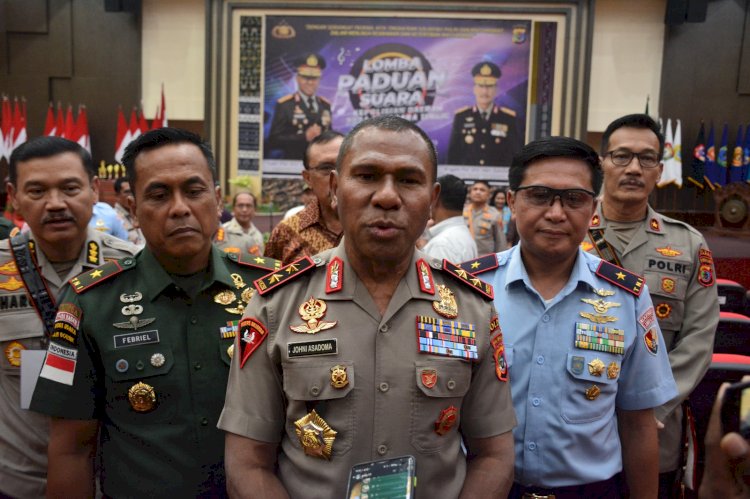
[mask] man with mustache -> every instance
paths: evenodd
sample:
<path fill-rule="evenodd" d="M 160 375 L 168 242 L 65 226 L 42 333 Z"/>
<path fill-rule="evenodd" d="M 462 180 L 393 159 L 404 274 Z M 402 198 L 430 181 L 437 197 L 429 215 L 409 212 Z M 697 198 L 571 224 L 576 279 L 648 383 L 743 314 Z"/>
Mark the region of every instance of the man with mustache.
<path fill-rule="evenodd" d="M 663 427 L 659 432 L 660 498 L 672 498 L 679 491 L 680 471 L 683 460 L 683 411 L 681 405 L 704 376 L 710 363 L 719 316 L 719 307 L 712 256 L 703 236 L 688 224 L 659 214 L 647 202 L 660 178 L 663 168 L 664 137 L 653 119 L 642 113 L 622 117 L 612 122 L 604 132 L 601 151 L 604 175 L 602 202 L 591 220 L 588 237 L 584 241 L 584 248 L 604 259 L 642 275 L 649 287 L 656 315 L 664 337 L 674 378 L 680 394 L 655 410 L 654 415 Z"/>
<path fill-rule="evenodd" d="M 49 346 L 32 401 L 31 409 L 52 415 L 47 496 L 55 497 L 92 497 L 94 484 L 92 458 L 96 451 L 100 456 L 100 482 L 103 495 L 110 497 L 222 497 L 226 494 L 223 459 L 223 437 L 216 427 L 221 407 L 239 318 L 253 294 L 252 281 L 274 268 L 274 262 L 248 253 L 227 254 L 212 245 L 212 237 L 218 228 L 219 189 L 215 187 L 216 172 L 212 152 L 197 135 L 171 127 L 146 132 L 127 146 L 123 159 L 134 191 L 129 203 L 146 240 L 146 247 L 134 257 L 126 257 L 77 276 L 61 298 Z"/>
<path fill-rule="evenodd" d="M 44 497 L 47 472 L 47 443 L 49 436 L 49 418 L 20 408 L 20 387 L 21 355 L 24 350 L 41 350 L 49 338 L 51 323 L 45 322 L 44 317 L 54 318 L 56 301 L 67 281 L 82 272 L 92 270 L 107 260 L 135 254 L 137 247 L 88 226 L 99 187 L 96 170 L 88 152 L 76 143 L 58 137 L 40 137 L 28 141 L 16 149 L 10 157 L 8 190 L 14 209 L 24 217 L 31 231 L 0 242 L 0 350 L 3 354 L 0 358 L 0 496 L 37 498 Z"/>
<path fill-rule="evenodd" d="M 256 282 L 259 295 L 252 300 L 240 324 L 241 336 L 232 365 L 226 400 L 219 425 L 225 431 L 229 494 L 238 497 L 288 497 L 327 498 L 347 496 L 347 478 L 353 465 L 414 455 L 420 497 L 505 497 L 511 482 L 513 459 L 511 430 L 515 423 L 507 380 L 501 368 L 502 337 L 491 301 L 492 289 L 446 261 L 436 260 L 414 249 L 439 195 L 436 152 L 429 138 L 415 124 L 396 116 L 382 116 L 361 122 L 348 134 L 340 148 L 335 171 L 330 177 L 332 196 L 345 236 L 335 248 L 295 262 Z M 462 439 L 468 449 L 468 457 L 461 448 Z"/>

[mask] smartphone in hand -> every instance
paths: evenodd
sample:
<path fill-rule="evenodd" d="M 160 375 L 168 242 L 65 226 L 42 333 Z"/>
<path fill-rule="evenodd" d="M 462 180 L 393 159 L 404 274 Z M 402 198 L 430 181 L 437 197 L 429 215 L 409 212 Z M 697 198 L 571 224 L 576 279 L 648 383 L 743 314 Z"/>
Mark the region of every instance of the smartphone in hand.
<path fill-rule="evenodd" d="M 750 382 L 741 382 L 730 385 L 724 393 L 721 409 L 721 416 L 722 428 L 724 433 L 735 432 L 740 433 L 745 439 L 750 439 Z"/>

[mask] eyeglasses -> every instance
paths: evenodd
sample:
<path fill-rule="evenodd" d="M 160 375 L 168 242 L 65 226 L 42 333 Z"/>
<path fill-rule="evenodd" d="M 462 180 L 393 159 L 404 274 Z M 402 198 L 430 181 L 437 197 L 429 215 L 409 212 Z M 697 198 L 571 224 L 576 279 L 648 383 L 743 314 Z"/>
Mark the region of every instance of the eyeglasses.
<path fill-rule="evenodd" d="M 580 209 L 592 202 L 596 195 L 594 192 L 583 189 L 556 189 L 544 186 L 535 185 L 518 187 L 515 192 L 522 192 L 525 200 L 533 206 L 539 207 L 552 206 L 556 198 L 560 197 L 562 207 L 574 210 Z"/>
<path fill-rule="evenodd" d="M 609 151 L 606 155 L 610 156 L 612 162 L 615 166 L 624 167 L 628 166 L 635 156 L 638 158 L 639 163 L 642 168 L 647 169 L 656 168 L 660 163 L 660 159 L 656 153 L 652 152 L 646 152 L 638 153 L 625 149 L 618 149 L 613 151 Z"/>
<path fill-rule="evenodd" d="M 336 167 L 335 164 L 329 163 L 323 163 L 317 166 L 308 168 L 308 170 L 315 172 L 322 176 L 329 176 L 331 172 L 335 170 Z"/>

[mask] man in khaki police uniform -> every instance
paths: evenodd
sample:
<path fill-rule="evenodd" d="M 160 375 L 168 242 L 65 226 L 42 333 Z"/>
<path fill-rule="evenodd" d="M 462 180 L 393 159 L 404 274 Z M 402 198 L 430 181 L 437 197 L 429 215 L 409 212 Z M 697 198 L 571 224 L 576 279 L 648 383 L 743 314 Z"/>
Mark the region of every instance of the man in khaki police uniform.
<path fill-rule="evenodd" d="M 436 155 L 429 138 L 416 125 L 393 115 L 364 120 L 351 131 L 342 145 L 332 183 L 333 198 L 346 236 L 338 247 L 310 258 L 304 258 L 256 282 L 260 295 L 252 300 L 241 322 L 220 428 L 227 430 L 226 449 L 229 492 L 238 497 L 344 497 L 350 468 L 355 464 L 410 455 L 415 456 L 419 495 L 426 497 L 505 497 L 510 486 L 513 465 L 512 432 L 515 421 L 505 374 L 502 337 L 491 301 L 492 288 L 447 262 L 437 261 L 413 249 L 437 200 Z M 468 459 L 461 449 L 462 437 L 469 450 Z"/>
<path fill-rule="evenodd" d="M 465 205 L 463 215 L 476 244 L 479 255 L 499 252 L 506 249 L 507 243 L 503 228 L 503 222 L 502 213 L 488 204 L 490 193 L 490 186 L 485 180 L 476 180 L 469 190 L 469 203 Z"/>
<path fill-rule="evenodd" d="M 240 253 L 246 251 L 254 255 L 263 255 L 264 249 L 263 233 L 252 223 L 256 210 L 256 198 L 251 192 L 238 192 L 233 199 L 233 218 L 220 227 L 215 237 L 215 244 L 221 249 L 226 252 Z"/>
<path fill-rule="evenodd" d="M 501 69 L 493 62 L 484 61 L 475 65 L 472 70 L 474 85 L 475 105 L 457 109 L 453 122 L 448 154 L 448 164 L 455 164 L 489 166 L 509 166 L 514 155 L 522 145 L 522 138 L 518 131 L 516 112 L 506 107 L 498 106 L 494 100 L 498 92 L 497 83 L 501 75 Z"/>
<path fill-rule="evenodd" d="M 109 497 L 225 497 L 222 434 L 215 427 L 222 406 L 236 326 L 243 311 L 252 296 L 251 281 L 267 273 L 261 257 L 223 253 L 210 243 L 218 227 L 219 190 L 214 187 L 215 167 L 211 150 L 194 134 L 172 128 L 163 128 L 143 134 L 127 147 L 123 159 L 134 189 L 131 205 L 148 244 L 136 257 L 126 257 L 75 277 L 60 301 L 53 332 L 30 408 L 52 415 L 49 455 L 48 495 L 54 497 L 89 497 L 93 494 L 92 457 L 95 447 L 101 457 L 100 481 L 103 494 Z"/>
<path fill-rule="evenodd" d="M 20 408 L 20 377 L 21 355 L 24 350 L 41 349 L 45 335 L 45 326 L 35 308 L 30 290 L 46 293 L 49 299 L 44 301 L 53 319 L 55 303 L 65 282 L 81 272 L 93 269 L 110 259 L 133 255 L 136 249 L 133 245 L 88 227 L 99 186 L 95 168 L 88 152 L 76 143 L 58 137 L 39 137 L 25 143 L 15 150 L 10 159 L 8 188 L 14 209 L 23 216 L 31 230 L 20 237 L 15 252 L 11 247 L 11 240 L 0 241 L 0 345 L 3 355 L 0 359 L 0 496 L 32 498 L 45 496 L 49 418 Z M 30 265 L 17 264 L 31 258 Z M 29 271 L 23 275 L 19 269 L 24 267 Z"/>
<path fill-rule="evenodd" d="M 128 198 L 132 196 L 132 192 L 129 180 L 125 177 L 118 177 L 114 183 L 114 189 L 116 196 L 116 200 L 114 208 L 122 221 L 124 227 L 128 234 L 128 240 L 142 248 L 145 244 L 141 230 L 135 224 L 133 218 L 128 208 Z"/>
<path fill-rule="evenodd" d="M 657 124 L 647 115 L 635 114 L 617 119 L 608 126 L 602 140 L 604 184 L 602 201 L 590 224 L 588 237 L 583 244 L 587 250 L 643 276 L 647 283 L 669 355 L 669 360 L 679 392 L 678 396 L 654 411 L 656 417 L 665 427 L 659 432 L 660 446 L 660 497 L 669 497 L 681 463 L 682 449 L 682 403 L 703 377 L 710 363 L 716 327 L 719 319 L 719 309 L 712 256 L 702 235 L 686 223 L 660 215 L 648 203 L 648 198 L 661 176 L 664 139 Z"/>

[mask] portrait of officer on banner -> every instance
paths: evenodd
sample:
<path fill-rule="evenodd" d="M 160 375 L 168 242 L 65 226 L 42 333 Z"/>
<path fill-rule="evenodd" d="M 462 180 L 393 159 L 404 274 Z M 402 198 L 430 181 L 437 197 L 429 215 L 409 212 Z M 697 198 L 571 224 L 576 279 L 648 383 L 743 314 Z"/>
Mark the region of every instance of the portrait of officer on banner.
<path fill-rule="evenodd" d="M 473 66 L 471 73 L 474 85 L 473 90 L 475 101 L 473 105 L 460 108 L 456 111 L 453 122 L 448 153 L 448 164 L 491 166 L 509 166 L 514 154 L 522 147 L 523 137 L 520 133 L 515 110 L 498 105 L 495 100 L 498 93 L 498 82 L 502 74 L 501 70 L 494 62 L 482 61 Z"/>
<path fill-rule="evenodd" d="M 278 99 L 276 103 L 268 141 L 268 148 L 272 150 L 271 156 L 286 159 L 302 159 L 308 143 L 324 131 L 331 129 L 332 123 L 330 102 L 317 94 L 323 70 L 327 67 L 325 59 L 318 54 L 308 52 L 295 62 L 297 90 Z"/>

